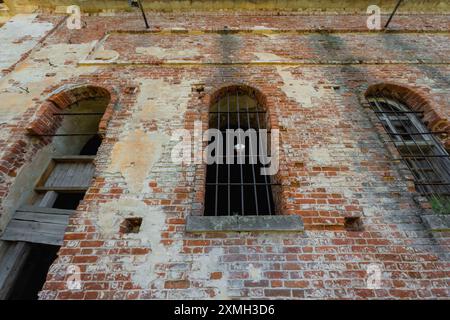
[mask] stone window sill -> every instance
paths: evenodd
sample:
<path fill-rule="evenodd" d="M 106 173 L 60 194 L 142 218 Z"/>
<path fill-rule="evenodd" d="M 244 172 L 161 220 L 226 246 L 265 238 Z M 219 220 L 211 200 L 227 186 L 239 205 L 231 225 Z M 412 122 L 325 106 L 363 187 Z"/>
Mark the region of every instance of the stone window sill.
<path fill-rule="evenodd" d="M 301 217 L 297 215 L 278 215 L 276 216 L 188 216 L 186 223 L 186 232 L 208 232 L 227 231 L 250 232 L 304 232 L 304 226 Z"/>

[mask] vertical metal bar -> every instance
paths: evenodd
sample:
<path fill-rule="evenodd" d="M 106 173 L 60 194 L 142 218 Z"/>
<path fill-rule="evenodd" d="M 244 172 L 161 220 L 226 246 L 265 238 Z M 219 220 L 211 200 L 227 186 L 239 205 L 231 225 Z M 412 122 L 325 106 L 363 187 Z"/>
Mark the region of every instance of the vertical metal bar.
<path fill-rule="evenodd" d="M 264 178 L 266 190 L 266 196 L 268 204 L 269 214 L 270 215 L 272 215 L 272 210 L 271 206 L 270 197 L 269 183 L 267 180 L 267 176 L 265 175 L 264 174 Z M 259 116 L 259 112 L 257 115 L 257 127 L 258 137 L 259 135 L 260 125 Z M 259 105 L 257 102 L 257 111 L 259 106 Z M 258 153 L 261 154 L 261 150 L 260 149 Z M 268 151 L 268 147 L 267 150 L 265 151 Z M 268 156 L 267 154 L 266 156 Z"/>
<path fill-rule="evenodd" d="M 215 184 L 216 182 L 215 191 L 215 216 L 219 215 L 218 214 L 218 192 L 219 186 L 218 182 L 219 178 L 218 173 L 219 175 L 219 157 L 222 153 L 217 150 L 219 149 L 216 149 L 216 171 Z M 217 118 L 217 130 L 221 131 L 220 130 L 220 126 L 221 106 L 221 99 L 219 99 L 217 103 L 217 111 L 218 109 Z"/>
<path fill-rule="evenodd" d="M 391 122 L 389 118 L 382 119 L 381 116 L 384 116 L 383 110 L 379 104 L 377 99 L 373 99 L 374 102 L 377 108 L 381 113 L 377 114 L 377 115 L 388 134 L 390 135 L 392 140 L 398 142 L 402 143 L 407 149 L 409 154 L 413 160 L 417 159 L 414 153 L 410 148 L 408 144 L 404 140 L 402 135 L 398 136 L 402 141 L 395 140 L 395 129 Z M 404 161 L 417 181 L 420 180 L 420 176 L 418 175 L 417 168 L 414 164 L 407 161 Z M 390 110 L 393 110 L 392 106 L 385 100 L 384 103 L 388 106 Z M 395 114 L 395 111 L 389 111 L 389 114 Z M 400 120 L 397 115 L 396 118 Z M 399 150 L 400 154 L 402 152 Z M 385 125 L 384 120 L 386 123 Z"/>
<path fill-rule="evenodd" d="M 440 176 L 439 172 L 439 168 L 436 168 L 434 161 L 430 160 L 430 159 L 422 149 L 415 139 L 415 135 L 411 135 L 411 137 L 420 155 L 424 155 L 422 156 L 432 169 L 433 174 L 436 178 Z M 414 127 L 418 132 L 427 132 L 428 130 L 429 129 L 425 128 L 416 127 L 415 123 L 413 122 L 409 116 L 407 116 L 409 120 Z M 399 116 L 400 115 L 396 115 L 397 119 L 399 119 L 400 122 L 403 127 L 407 128 L 403 123 L 403 122 Z M 426 182 L 428 179 L 426 173 L 424 178 L 422 174 L 421 180 L 425 179 Z M 432 189 L 434 193 L 435 190 L 436 191 L 434 187 L 425 187 L 425 189 Z M 399 105 L 394 101 L 395 104 L 398 109 Z M 422 140 L 426 140 L 422 135 Z M 437 194 L 436 192 L 437 197 L 441 197 Z M 404 140 L 402 136 L 401 135 L 401 139 Z M 391 109 L 395 109 L 392 106 Z M 385 102 L 386 104 L 386 98 L 385 100 L 384 98 Z M 423 182 L 419 180 L 418 182 Z"/>
<path fill-rule="evenodd" d="M 146 15 L 142 4 L 140 0 L 137 0 L 139 8 L 140 8 L 142 15 L 143 16 L 146 28 L 148 29 L 150 28 L 148 23 Z"/>
<path fill-rule="evenodd" d="M 241 186 L 241 214 L 244 215 L 245 208 L 244 199 L 244 187 L 243 182 L 244 184 L 243 171 L 242 164 L 240 160 L 239 159 Z M 239 90 L 237 90 L 236 93 L 236 103 L 238 122 L 238 129 L 241 129 L 240 122 L 240 115 L 239 96 Z M 242 144 L 241 138 L 239 134 L 238 137 L 238 144 Z M 240 147 L 239 150 L 240 152 Z M 245 162 L 245 157 L 244 160 Z"/>
<path fill-rule="evenodd" d="M 256 215 L 259 215 L 258 200 L 256 182 L 255 164 L 250 163 L 250 159 L 252 159 L 254 153 L 252 146 L 252 142 L 250 138 L 249 144 L 250 150 L 249 157 L 247 158 L 252 168 L 252 175 L 254 190 L 255 201 Z M 252 129 L 252 127 L 250 122 L 250 118 L 248 104 L 248 99 L 246 99 L 246 104 L 247 120 L 247 124 L 248 130 Z M 259 113 L 256 113 L 256 116 L 259 117 Z"/>
<path fill-rule="evenodd" d="M 399 0 L 396 5 L 387 22 L 384 28 L 387 29 L 392 19 L 399 7 L 403 0 Z"/>
<path fill-rule="evenodd" d="M 225 159 L 227 164 L 227 190 L 228 196 L 227 194 L 228 204 L 228 215 L 231 215 L 231 186 L 230 184 L 231 180 L 230 165 L 228 155 L 228 150 L 226 155 L 227 155 Z M 230 97 L 228 91 L 227 94 L 227 129 L 230 129 Z M 227 143 L 228 145 L 228 140 Z"/>

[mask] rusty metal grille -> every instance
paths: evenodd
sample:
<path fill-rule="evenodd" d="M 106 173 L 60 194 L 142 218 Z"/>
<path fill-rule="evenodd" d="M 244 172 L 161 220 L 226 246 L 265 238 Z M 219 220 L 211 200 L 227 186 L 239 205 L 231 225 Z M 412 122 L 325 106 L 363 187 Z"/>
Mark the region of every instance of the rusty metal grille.
<path fill-rule="evenodd" d="M 436 136 L 447 133 L 441 132 L 430 132 L 421 120 L 423 113 L 410 110 L 410 109 L 401 103 L 395 100 L 383 97 L 368 98 L 369 102 L 377 116 L 390 136 L 392 142 L 397 148 L 402 158 L 401 160 L 407 165 L 415 179 L 416 190 L 428 198 L 433 209 L 438 213 L 450 213 L 450 156 Z"/>
<path fill-rule="evenodd" d="M 249 93 L 239 89 L 235 89 L 223 93 L 211 108 L 209 118 L 209 128 L 219 129 L 222 135 L 223 145 L 222 164 L 218 163 L 207 165 L 205 201 L 205 207 L 204 216 L 224 216 L 243 215 L 248 216 L 275 215 L 275 208 L 272 187 L 279 185 L 273 182 L 270 176 L 260 174 L 260 170 L 264 165 L 259 160 L 253 164 L 248 161 L 251 156 L 257 156 L 260 151 L 258 139 L 258 150 L 253 150 L 248 138 L 241 142 L 235 136 L 231 142 L 234 146 L 245 145 L 244 151 L 240 152 L 233 150 L 233 154 L 228 155 L 234 158 L 234 164 L 227 163 L 227 154 L 225 149 L 228 145 L 226 129 L 238 130 L 255 129 L 257 136 L 260 129 L 266 129 L 266 111 Z M 245 161 L 243 165 L 237 162 L 237 157 L 243 157 Z"/>

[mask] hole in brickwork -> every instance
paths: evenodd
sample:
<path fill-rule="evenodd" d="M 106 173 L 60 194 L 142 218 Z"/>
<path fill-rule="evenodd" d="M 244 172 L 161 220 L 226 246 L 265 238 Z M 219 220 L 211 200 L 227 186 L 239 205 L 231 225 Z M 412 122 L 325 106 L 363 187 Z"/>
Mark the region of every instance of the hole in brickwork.
<path fill-rule="evenodd" d="M 126 218 L 121 225 L 120 229 L 120 233 L 126 233 L 124 234 L 131 233 L 139 233 L 140 228 L 142 223 L 142 218 L 140 217 L 134 217 L 132 218 Z"/>
<path fill-rule="evenodd" d="M 363 230 L 363 226 L 362 221 L 360 217 L 345 217 L 344 220 L 344 227 L 346 231 L 361 231 Z"/>
<path fill-rule="evenodd" d="M 130 87 L 126 87 L 124 91 L 127 94 L 136 94 L 138 91 L 138 87 L 134 86 L 128 86 Z"/>

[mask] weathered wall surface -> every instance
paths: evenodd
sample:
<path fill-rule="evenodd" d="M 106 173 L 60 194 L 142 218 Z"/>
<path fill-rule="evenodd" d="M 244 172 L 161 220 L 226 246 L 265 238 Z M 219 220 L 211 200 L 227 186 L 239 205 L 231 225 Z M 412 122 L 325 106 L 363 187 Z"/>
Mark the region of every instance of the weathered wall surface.
<path fill-rule="evenodd" d="M 77 213 L 71 220 L 58 258 L 52 266 L 40 297 L 46 299 L 254 298 L 449 298 L 449 241 L 445 233 L 432 234 L 421 221 L 422 208 L 414 201 L 413 183 L 401 164 L 392 160 L 396 157 L 364 100 L 364 91 L 372 84 L 392 81 L 415 89 L 433 103 L 439 116 L 448 119 L 450 115 L 449 19 L 446 15 L 400 16 L 394 20 L 392 33 L 367 33 L 364 16 L 319 16 L 315 19 L 300 15 L 208 14 L 149 14 L 152 31 L 142 30 L 142 21 L 137 16 L 85 17 L 83 30 L 69 30 L 62 24 L 0 81 L 1 120 L 1 196 L 7 200 L 11 187 L 30 164 L 33 157 L 45 149 L 39 139 L 27 136 L 24 130 L 48 95 L 62 86 L 90 84 L 107 88 L 118 99 L 96 162 L 96 177 Z M 207 120 L 210 95 L 225 84 L 244 84 L 257 88 L 265 95 L 272 125 L 281 129 L 282 156 L 279 176 L 282 184 L 282 214 L 298 214 L 304 219 L 305 233 L 224 233 L 190 234 L 185 232 L 185 217 L 202 211 L 204 166 L 172 164 L 170 154 L 175 141 L 169 140 L 174 129 L 191 128 L 195 119 Z M 81 269 L 82 291 L 70 291 L 66 285 L 68 265 L 75 265 Z M 367 265 L 377 263 L 382 271 L 381 289 L 367 289 Z M 143 217 L 140 233 L 123 235 L 119 230 L 123 219 L 132 216 Z M 365 231 L 346 231 L 343 226 L 344 217 L 361 216 Z M 2 220 L 5 224 L 12 206 L 2 201 Z M 191 89 L 204 83 L 204 93 Z M 318 25 L 330 31 L 314 32 Z"/>
<path fill-rule="evenodd" d="M 256 1 L 246 0 L 193 0 L 189 1 L 179 0 L 142 0 L 142 3 L 146 10 L 165 11 L 206 11 L 229 10 L 239 10 L 243 11 L 254 10 L 261 10 L 276 11 L 281 9 L 285 11 L 302 11 L 309 12 L 313 11 L 320 12 L 359 12 L 365 13 L 368 5 L 367 0 L 260 0 Z M 127 2 L 116 0 L 99 0 L 95 1 L 73 0 L 61 0 L 57 1 L 39 0 L 5 0 L 5 2 L 13 12 L 26 12 L 30 13 L 39 10 L 43 10 L 65 12 L 65 6 L 78 5 L 83 8 L 83 12 L 120 12 L 132 10 Z M 437 0 L 427 0 L 425 1 L 415 1 L 403 3 L 400 9 L 403 12 L 433 12 L 438 13 L 449 10 L 449 5 L 447 1 Z M 398 1 L 394 0 L 372 0 L 369 5 L 378 5 L 383 7 L 385 11 L 392 10 Z"/>

